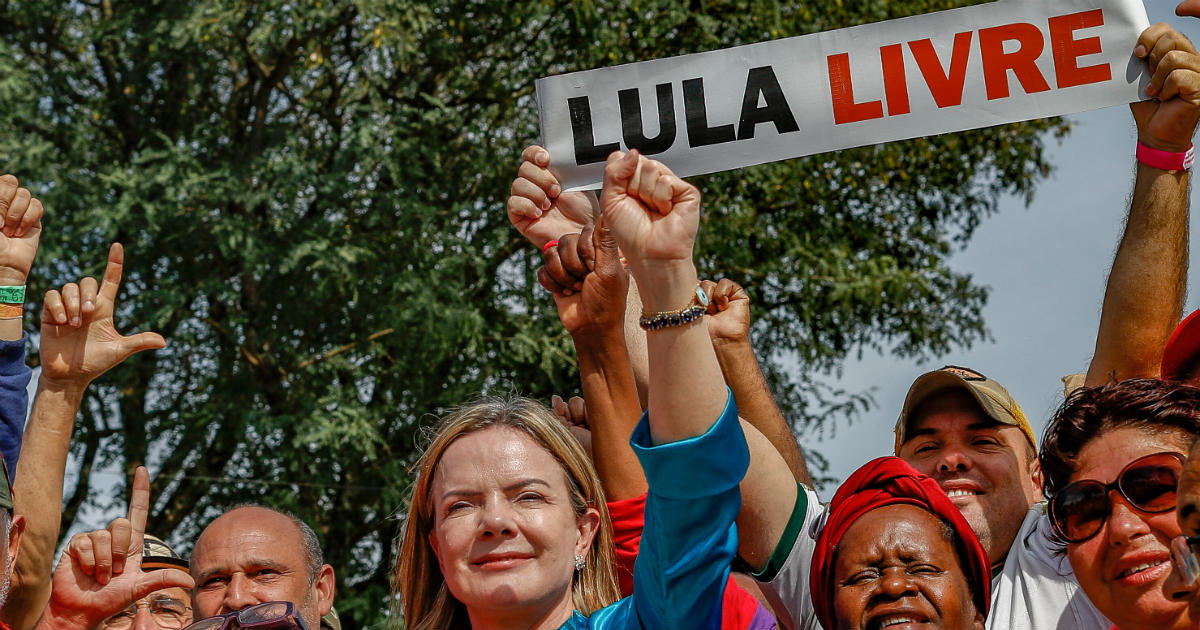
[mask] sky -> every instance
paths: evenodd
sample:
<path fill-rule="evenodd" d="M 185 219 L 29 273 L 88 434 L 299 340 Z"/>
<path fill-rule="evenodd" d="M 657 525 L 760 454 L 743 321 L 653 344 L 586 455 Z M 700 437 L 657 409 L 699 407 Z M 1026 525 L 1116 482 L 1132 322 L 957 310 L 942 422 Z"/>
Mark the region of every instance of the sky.
<path fill-rule="evenodd" d="M 893 426 L 910 384 L 921 374 L 948 364 L 968 366 L 1003 384 L 1023 408 L 1039 436 L 1063 397 L 1062 376 L 1086 371 L 1094 347 L 1106 279 L 1120 237 L 1133 183 L 1136 133 L 1128 107 L 1121 106 L 1070 116 L 1073 131 L 1061 142 L 1047 140 L 1048 160 L 1056 171 L 1039 185 L 1028 209 L 1021 198 L 1003 198 L 996 214 L 984 219 L 970 243 L 951 258 L 951 266 L 972 275 L 975 282 L 992 290 L 983 316 L 993 339 L 922 363 L 869 353 L 846 364 L 842 377 L 828 380 L 850 391 L 871 391 L 878 406 L 852 423 L 839 422 L 835 433 L 823 439 L 800 434 L 801 442 L 818 450 L 830 460 L 830 475 L 843 480 L 869 459 L 893 453 Z M 1146 3 L 1151 23 L 1167 21 L 1195 42 L 1200 42 L 1200 20 L 1174 16 L 1175 0 L 1150 0 Z M 1197 275 L 1197 247 L 1193 245 L 1185 313 L 1200 307 Z M 1193 208 L 1199 198 L 1193 183 L 1191 194 Z M 832 489 L 821 496 L 830 499 Z"/>

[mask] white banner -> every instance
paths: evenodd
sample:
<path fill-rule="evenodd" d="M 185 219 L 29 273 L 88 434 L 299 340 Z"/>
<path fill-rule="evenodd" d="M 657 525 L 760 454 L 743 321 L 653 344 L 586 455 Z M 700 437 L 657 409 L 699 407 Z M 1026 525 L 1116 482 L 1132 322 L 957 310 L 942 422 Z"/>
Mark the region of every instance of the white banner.
<path fill-rule="evenodd" d="M 703 174 L 841 149 L 1090 110 L 1142 100 L 1149 78 L 1143 62 L 1132 55 L 1139 34 L 1150 25 L 1141 0 L 1003 0 L 986 4 L 708 52 L 547 77 L 536 82 L 543 145 L 552 154 L 552 168 L 567 191 L 600 187 L 604 160 L 611 151 L 635 148 L 666 163 L 680 176 Z"/>

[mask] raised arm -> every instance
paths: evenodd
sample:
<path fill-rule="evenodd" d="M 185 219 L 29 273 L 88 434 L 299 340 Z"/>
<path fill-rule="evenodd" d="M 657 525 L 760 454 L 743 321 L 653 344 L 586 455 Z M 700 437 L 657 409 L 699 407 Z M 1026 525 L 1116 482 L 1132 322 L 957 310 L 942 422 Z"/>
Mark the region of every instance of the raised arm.
<path fill-rule="evenodd" d="M 1188 204 L 1189 170 L 1151 167 L 1139 160 L 1129 213 L 1107 282 L 1095 352 L 1084 383 L 1088 386 L 1100 385 L 1113 378 L 1157 377 L 1163 349 L 1180 316 L 1186 285 L 1188 237 Z M 1147 61 L 1152 78 L 1146 92 L 1154 99 L 1131 105 L 1138 132 L 1139 143 L 1150 150 L 1176 154 L 1188 152 L 1200 112 L 1200 59 L 1190 41 L 1166 24 L 1153 25 L 1140 36 L 1135 55 Z"/>
<path fill-rule="evenodd" d="M 560 319 L 575 343 L 593 455 L 600 480 L 610 501 L 617 501 L 636 497 L 646 493 L 646 480 L 629 440 L 641 414 L 640 406 L 625 341 L 624 318 L 628 277 L 620 262 L 615 239 L 603 221 L 597 227 L 587 229 L 580 235 L 560 239 L 560 244 L 543 253 L 547 264 L 538 271 L 539 282 L 554 296 Z"/>
<path fill-rule="evenodd" d="M 14 570 L 15 579 L 9 607 L 5 608 L 5 620 L 17 628 L 31 628 L 50 595 L 50 575 L 60 527 L 65 467 L 75 420 L 86 388 L 96 378 L 136 352 L 165 347 L 161 335 L 148 332 L 125 337 L 115 330 L 113 318 L 114 306 L 121 280 L 124 253 L 121 244 L 112 244 L 103 280 L 98 284 L 92 277 L 47 292 L 42 312 L 41 343 L 42 373 L 22 448 L 22 474 L 16 481 L 15 512 L 25 517 L 27 523 L 22 553 Z"/>
<path fill-rule="evenodd" d="M 517 178 L 512 183 L 507 204 L 507 212 L 510 223 L 532 244 L 542 250 L 548 242 L 567 234 L 577 234 L 588 224 L 594 223 L 598 205 L 595 195 L 589 192 L 563 192 L 556 177 L 549 170 L 550 157 L 548 152 L 540 146 L 529 146 L 523 152 Z"/>
<path fill-rule="evenodd" d="M 801 450 L 769 387 L 750 342 L 749 333 L 751 321 L 749 296 L 741 286 L 729 279 L 721 279 L 718 283 L 707 279 L 700 284 L 710 298 L 707 321 L 708 329 L 723 375 L 736 400 L 740 416 L 756 428 L 784 458 L 796 481 L 812 488 L 812 482 Z"/>
<path fill-rule="evenodd" d="M 0 450 L 6 462 L 10 479 L 15 479 L 28 403 L 27 387 L 32 373 L 25 363 L 23 316 L 25 300 L 24 288 L 40 242 L 44 210 L 41 203 L 11 175 L 2 175 L 0 179 L 0 287 L 14 287 L 14 292 L 20 294 L 0 299 Z"/>
<path fill-rule="evenodd" d="M 636 280 L 646 314 L 680 311 L 697 304 L 698 276 L 693 260 L 693 247 L 699 224 L 700 198 L 699 190 L 675 176 L 666 166 L 633 152 L 610 156 L 600 205 Z M 727 400 L 727 392 L 717 359 L 704 325 L 685 325 L 660 328 L 647 335 L 649 373 L 648 401 L 651 439 L 658 445 L 703 435 L 721 415 Z"/>

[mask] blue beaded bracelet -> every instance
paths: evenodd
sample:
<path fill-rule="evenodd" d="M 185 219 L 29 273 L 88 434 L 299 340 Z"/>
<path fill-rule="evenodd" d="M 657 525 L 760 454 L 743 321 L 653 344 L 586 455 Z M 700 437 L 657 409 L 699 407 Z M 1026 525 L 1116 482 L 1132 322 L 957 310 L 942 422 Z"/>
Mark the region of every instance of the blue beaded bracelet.
<path fill-rule="evenodd" d="M 683 326 L 699 320 L 706 313 L 709 302 L 709 297 L 698 284 L 691 304 L 680 310 L 660 312 L 653 315 L 642 315 L 639 322 L 640 327 L 645 330 L 650 331 L 671 327 Z"/>

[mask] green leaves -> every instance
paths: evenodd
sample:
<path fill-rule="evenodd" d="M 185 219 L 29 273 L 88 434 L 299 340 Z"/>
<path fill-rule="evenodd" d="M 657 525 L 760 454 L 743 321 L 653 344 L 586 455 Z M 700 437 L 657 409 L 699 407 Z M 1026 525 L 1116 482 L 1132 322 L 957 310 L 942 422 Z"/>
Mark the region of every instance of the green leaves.
<path fill-rule="evenodd" d="M 33 291 L 99 271 L 111 239 L 127 244 L 127 284 L 117 327 L 161 331 L 170 345 L 155 355 L 140 355 L 102 379 L 80 426 L 76 458 L 83 471 L 73 506 L 84 500 L 90 465 L 151 463 L 158 502 L 150 524 L 185 550 L 213 512 L 252 499 L 294 510 L 315 525 L 339 578 L 339 607 L 346 628 L 382 625 L 396 530 L 388 517 L 405 499 L 418 433 L 441 410 L 490 389 L 512 389 L 542 399 L 579 388 L 571 347 L 533 273 L 540 260 L 507 223 L 503 206 L 523 148 L 538 137 L 533 81 L 545 75 L 736 45 L 967 4 L 948 0 L 866 3 L 757 0 L 705 4 L 665 0 L 499 3 L 457 0 L 417 3 L 398 0 L 83 3 L 6 1 L 0 17 L 0 160 L 47 204 L 46 234 Z M 946 263 L 1004 192 L 1028 196 L 1049 168 L 1042 156 L 1043 135 L 1066 130 L 1060 121 L 1042 121 L 806 158 L 697 179 L 706 196 L 698 252 L 703 274 L 744 283 L 753 300 L 754 336 L 776 391 L 796 424 L 827 429 L 870 408 L 870 394 L 827 387 L 816 375 L 839 370 L 846 357 L 871 347 L 917 358 L 971 343 L 987 334 L 978 312 L 988 293 Z"/>

